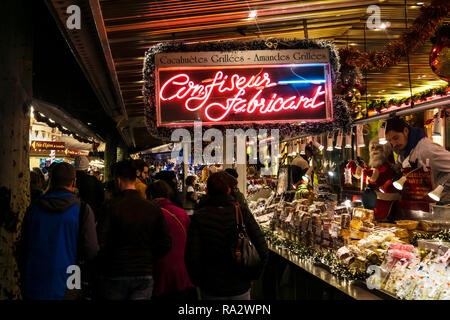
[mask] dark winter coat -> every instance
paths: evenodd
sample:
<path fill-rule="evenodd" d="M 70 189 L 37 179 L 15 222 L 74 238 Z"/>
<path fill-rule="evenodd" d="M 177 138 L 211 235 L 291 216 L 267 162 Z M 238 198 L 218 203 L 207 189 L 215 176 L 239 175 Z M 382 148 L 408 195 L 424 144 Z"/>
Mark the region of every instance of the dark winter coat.
<path fill-rule="evenodd" d="M 191 216 L 191 223 L 188 234 L 185 258 L 186 264 L 191 281 L 205 293 L 215 296 L 232 296 L 246 293 L 250 288 L 250 280 L 241 271 L 233 259 L 231 246 L 237 237 L 237 231 L 235 214 L 234 199 L 227 195 L 209 197 L 205 202 L 202 207 Z M 264 237 L 256 221 L 249 211 L 242 210 L 248 235 L 255 246 L 263 262 L 260 270 L 255 270 L 255 279 L 259 276 L 268 258 L 268 248 Z"/>
<path fill-rule="evenodd" d="M 155 259 L 161 258 L 167 254 L 171 248 L 171 238 L 167 223 L 161 210 L 153 201 L 143 199 L 137 190 L 124 190 L 117 197 L 105 205 L 99 220 L 98 229 L 100 248 L 99 258 L 101 265 L 102 276 L 112 277 L 133 276 L 145 276 L 152 275 L 152 266 Z"/>

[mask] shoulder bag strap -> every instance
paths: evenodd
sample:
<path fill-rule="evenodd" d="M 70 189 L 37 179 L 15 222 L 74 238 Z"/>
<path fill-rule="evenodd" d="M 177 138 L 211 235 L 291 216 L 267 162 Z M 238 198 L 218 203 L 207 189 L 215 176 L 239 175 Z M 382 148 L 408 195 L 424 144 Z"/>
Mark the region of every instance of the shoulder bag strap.
<path fill-rule="evenodd" d="M 186 237 L 187 235 L 187 233 L 185 228 L 181 221 L 178 219 L 179 218 L 168 210 L 164 208 L 160 208 L 168 214 L 175 219 L 175 221 L 179 224 L 182 229 L 184 234 L 185 234 Z"/>
<path fill-rule="evenodd" d="M 236 217 L 237 227 L 239 231 L 244 233 L 244 235 L 246 234 L 246 230 L 245 223 L 243 219 L 242 210 L 241 212 L 240 206 L 238 202 L 235 202 L 234 204 L 236 211 Z"/>

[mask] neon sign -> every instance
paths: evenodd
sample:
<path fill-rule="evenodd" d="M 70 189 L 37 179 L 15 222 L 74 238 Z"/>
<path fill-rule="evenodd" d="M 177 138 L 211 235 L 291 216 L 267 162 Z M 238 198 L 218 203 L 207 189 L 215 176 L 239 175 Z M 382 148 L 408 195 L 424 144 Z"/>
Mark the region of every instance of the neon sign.
<path fill-rule="evenodd" d="M 317 63 L 319 64 L 226 66 L 218 67 L 213 66 L 197 67 L 176 67 L 160 68 L 157 72 L 156 100 L 157 104 L 157 126 L 178 126 L 193 125 L 193 121 L 201 121 L 205 124 L 213 125 L 255 123 L 263 123 L 286 122 L 293 123 L 305 121 L 330 121 L 332 116 L 331 95 L 331 89 L 328 63 Z"/>

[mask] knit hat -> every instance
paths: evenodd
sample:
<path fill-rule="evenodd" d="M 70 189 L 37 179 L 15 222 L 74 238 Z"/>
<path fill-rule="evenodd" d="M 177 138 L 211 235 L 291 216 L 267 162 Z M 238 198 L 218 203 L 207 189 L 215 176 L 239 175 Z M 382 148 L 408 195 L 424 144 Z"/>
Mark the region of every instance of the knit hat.
<path fill-rule="evenodd" d="M 75 159 L 75 170 L 79 171 L 83 171 L 88 169 L 89 167 L 89 161 L 87 157 L 85 156 L 76 156 Z"/>

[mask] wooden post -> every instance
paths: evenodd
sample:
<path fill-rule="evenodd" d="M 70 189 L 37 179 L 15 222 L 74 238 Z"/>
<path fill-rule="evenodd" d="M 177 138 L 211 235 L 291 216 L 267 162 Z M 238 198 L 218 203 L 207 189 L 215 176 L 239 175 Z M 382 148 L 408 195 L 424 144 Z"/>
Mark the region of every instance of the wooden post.
<path fill-rule="evenodd" d="M 118 163 L 120 161 L 127 160 L 129 156 L 128 153 L 128 151 L 126 146 L 121 146 L 117 147 L 117 159 Z"/>
<path fill-rule="evenodd" d="M 104 172 L 105 182 L 107 182 L 113 179 L 111 169 L 113 165 L 117 162 L 117 145 L 118 143 L 116 137 L 112 135 L 110 135 L 107 139 L 105 147 L 104 158 Z"/>
<path fill-rule="evenodd" d="M 0 36 L 2 43 L 0 49 L 0 164 L 0 299 L 20 299 L 19 276 L 15 255 L 15 244 L 19 235 L 24 214 L 30 202 L 29 153 L 29 141 L 30 111 L 32 92 L 32 29 L 31 2 L 24 0 L 2 0 L 0 4 Z"/>

